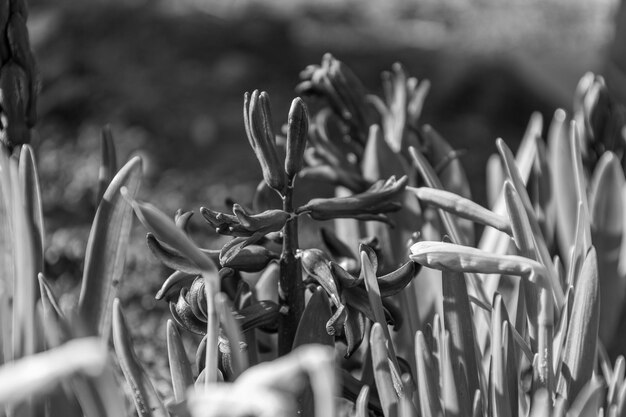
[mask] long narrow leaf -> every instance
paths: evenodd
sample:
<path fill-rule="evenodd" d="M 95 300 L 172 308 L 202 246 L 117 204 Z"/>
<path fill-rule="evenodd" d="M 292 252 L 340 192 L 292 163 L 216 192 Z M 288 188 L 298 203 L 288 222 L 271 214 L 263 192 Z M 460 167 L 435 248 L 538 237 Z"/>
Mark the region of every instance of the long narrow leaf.
<path fill-rule="evenodd" d="M 32 148 L 28 145 L 24 145 L 21 149 L 19 161 L 19 172 L 20 182 L 22 186 L 23 198 L 26 215 L 32 227 L 33 239 L 34 261 L 37 272 L 43 272 L 44 232 L 45 230 L 44 225 L 41 194 L 38 172 Z"/>
<path fill-rule="evenodd" d="M 512 153 L 506 144 L 501 139 L 497 141 L 497 146 L 504 163 L 507 175 L 518 194 L 526 212 L 527 216 L 532 232 L 533 241 L 539 260 L 546 268 L 551 283 L 553 295 L 555 299 L 556 305 L 560 308 L 563 302 L 563 291 L 552 268 L 551 257 L 537 220 L 523 181 L 522 177 L 517 167 Z"/>
<path fill-rule="evenodd" d="M 89 328 L 96 330 L 98 334 L 108 340 L 110 329 L 112 304 L 117 292 L 123 273 L 132 221 L 132 209 L 124 200 L 120 193 L 121 188 L 125 187 L 129 195 L 134 197 L 139 188 L 141 176 L 142 164 L 140 157 L 134 157 L 117 174 L 102 197 L 92 227 L 87 245 L 84 271 L 79 302 L 79 313 Z"/>
<path fill-rule="evenodd" d="M 193 377 L 190 362 L 185 350 L 180 334 L 172 320 L 168 320 L 167 325 L 167 339 L 168 355 L 170 371 L 175 399 L 178 403 L 186 399 L 186 390 L 193 385 Z"/>
<path fill-rule="evenodd" d="M 10 173 L 12 208 L 12 221 L 13 241 L 15 253 L 15 264 L 13 310 L 13 354 L 15 359 L 35 353 L 37 342 L 35 305 L 37 294 L 37 279 L 36 262 L 37 256 L 36 243 L 34 239 L 33 223 L 30 214 L 26 210 L 20 183 L 18 163 L 16 159 L 10 159 L 8 168 Z"/>
<path fill-rule="evenodd" d="M 472 409 L 473 394 L 479 387 L 479 379 L 476 358 L 474 335 L 472 316 L 464 275 L 462 273 L 443 271 L 442 276 L 443 306 L 443 314 L 444 326 L 450 335 L 450 350 L 451 360 L 455 365 L 453 369 L 455 381 L 458 389 L 460 411 Z"/>
<path fill-rule="evenodd" d="M 386 346 L 387 339 L 384 333 L 382 325 L 377 322 L 372 325 L 370 336 L 370 342 L 375 381 L 383 412 L 385 417 L 392 417 L 396 415 L 398 404 L 398 400 L 397 389 L 395 389 L 390 367 L 390 363 L 388 359 L 388 352 Z"/>
<path fill-rule="evenodd" d="M 566 340 L 562 355 L 563 361 L 558 389 L 558 393 L 571 401 L 575 398 L 590 379 L 595 366 L 596 350 L 599 320 L 599 290 L 597 262 L 595 249 L 592 247 L 588 253 L 584 263 L 574 291 L 573 303 Z"/>
<path fill-rule="evenodd" d="M 126 380 L 130 386 L 137 412 L 140 417 L 170 417 L 160 398 L 150 380 L 145 370 L 139 361 L 133 348 L 131 336 L 122 311 L 120 303 L 118 299 L 114 299 L 113 304 L 113 318 L 112 322 L 113 326 L 112 337 L 118 359 Z"/>
<path fill-rule="evenodd" d="M 430 351 L 423 334 L 420 330 L 416 335 L 415 340 L 415 350 L 418 373 L 417 378 L 417 383 L 419 402 L 422 416 L 444 417 L 444 415 L 439 398 L 439 394 L 436 389 L 439 385 L 439 381 L 434 372 L 433 365 L 433 360 Z"/>
<path fill-rule="evenodd" d="M 622 307 L 626 293 L 626 274 L 620 268 L 620 250 L 624 236 L 624 207 L 622 199 L 622 191 L 626 182 L 619 160 L 613 152 L 605 152 L 598 162 L 597 166 L 592 178 L 589 198 L 592 240 L 597 252 L 601 304 L 599 336 L 604 345 L 609 347 L 615 333 L 623 309 Z"/>
<path fill-rule="evenodd" d="M 99 205 L 102 198 L 105 192 L 117 171 L 117 162 L 115 145 L 112 134 L 111 127 L 107 125 L 102 129 L 101 136 L 101 162 L 98 175 L 98 185 L 97 204 Z"/>

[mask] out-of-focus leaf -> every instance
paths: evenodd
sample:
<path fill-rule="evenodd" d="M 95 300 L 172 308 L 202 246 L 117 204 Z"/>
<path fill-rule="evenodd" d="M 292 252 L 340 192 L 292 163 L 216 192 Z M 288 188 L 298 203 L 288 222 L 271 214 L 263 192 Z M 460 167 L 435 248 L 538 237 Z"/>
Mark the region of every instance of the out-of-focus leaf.
<path fill-rule="evenodd" d="M 60 307 L 56 297 L 53 292 L 49 282 L 41 273 L 37 275 L 38 277 L 40 288 L 40 297 L 41 299 L 45 317 L 54 317 L 55 320 L 65 320 L 64 315 Z"/>
<path fill-rule="evenodd" d="M 544 388 L 542 388 L 537 390 L 533 393 L 530 410 L 529 417 L 543 417 L 551 415 L 552 407 L 552 400 L 549 396 L 548 391 Z"/>
<path fill-rule="evenodd" d="M 342 368 L 339 371 L 339 376 L 341 377 L 342 393 L 343 396 L 357 403 L 358 398 L 364 387 L 369 387 L 368 385 L 352 376 L 349 372 Z M 368 408 L 380 415 L 384 413 L 376 390 L 372 390 L 369 395 Z"/>
<path fill-rule="evenodd" d="M 594 415 L 596 415 L 602 404 L 604 387 L 603 382 L 598 378 L 594 377 L 590 377 L 572 402 L 567 414 L 572 417 L 584 417 Z"/>
<path fill-rule="evenodd" d="M 368 417 L 369 415 L 368 411 L 369 393 L 369 386 L 364 385 L 361 390 L 355 403 L 355 417 Z"/>
<path fill-rule="evenodd" d="M 478 417 L 483 416 L 483 407 L 481 393 L 478 389 L 474 395 L 474 399 L 472 407 L 472 417 Z"/>
<path fill-rule="evenodd" d="M 493 208 L 495 207 L 501 192 L 505 177 L 500 158 L 497 154 L 491 154 L 486 165 L 486 177 L 487 183 L 486 190 L 488 207 Z"/>
<path fill-rule="evenodd" d="M 131 336 L 122 311 L 120 303 L 118 299 L 114 299 L 113 304 L 113 327 L 112 336 L 115 349 L 122 370 L 127 381 L 131 388 L 135 405 L 137 412 L 140 417 L 169 417 L 168 413 L 142 365 L 139 361 L 133 348 Z"/>
<path fill-rule="evenodd" d="M 101 373 L 107 362 L 107 355 L 106 348 L 98 338 L 85 338 L 70 341 L 56 348 L 20 359 L 0 367 L 0 405 L 4 406 L 18 403 L 36 394 L 40 394 L 53 388 L 63 379 L 77 373 L 95 376 Z"/>
<path fill-rule="evenodd" d="M 84 271 L 79 301 L 79 313 L 90 329 L 94 330 L 108 340 L 111 323 L 111 307 L 121 281 L 126 257 L 128 243 L 132 221 L 132 209 L 124 200 L 120 193 L 121 188 L 125 187 L 129 196 L 134 197 L 138 191 L 141 179 L 142 161 L 138 156 L 128 162 L 115 176 L 108 187 L 101 200 L 92 227 L 87 245 Z"/>
<path fill-rule="evenodd" d="M 260 300 L 269 300 L 278 303 L 278 285 L 280 274 L 280 268 L 278 263 L 270 263 L 264 270 L 254 287 L 256 294 L 256 298 Z"/>
<path fill-rule="evenodd" d="M 169 365 L 175 399 L 177 402 L 184 401 L 186 397 L 186 391 L 189 386 L 193 385 L 193 378 L 190 363 L 179 333 L 174 323 L 170 320 L 167 321 L 167 341 Z"/>
<path fill-rule="evenodd" d="M 608 383 L 607 404 L 611 405 L 613 404 L 617 404 L 618 398 L 618 394 L 621 388 L 624 383 L 624 378 L 626 367 L 626 361 L 624 360 L 624 356 L 620 356 L 616 359 L 613 371 L 613 377 Z"/>
<path fill-rule="evenodd" d="M 574 289 L 574 297 L 567 335 L 562 355 L 563 361 L 558 388 L 558 393 L 569 400 L 575 398 L 591 378 L 595 365 L 596 350 L 599 320 L 599 289 L 597 261 L 595 249 L 592 247 L 587 255 Z"/>
<path fill-rule="evenodd" d="M 101 161 L 98 176 L 98 183 L 97 204 L 99 205 L 102 198 L 105 192 L 117 171 L 117 162 L 115 145 L 110 125 L 107 125 L 103 127 L 101 134 Z"/>
<path fill-rule="evenodd" d="M 421 414 L 425 416 L 443 417 L 444 415 L 439 398 L 439 394 L 437 388 L 439 385 L 439 379 L 435 374 L 433 359 L 430 352 L 430 349 L 422 332 L 418 331 L 415 338 L 415 351 L 417 367 L 417 392 L 419 399 Z"/>
<path fill-rule="evenodd" d="M 372 325 L 370 336 L 370 343 L 374 374 L 377 389 L 383 411 L 384 417 L 392 417 L 396 415 L 398 406 L 398 398 L 397 391 L 394 387 L 386 345 L 387 338 L 380 323 L 377 322 Z"/>
<path fill-rule="evenodd" d="M 614 335 L 623 309 L 621 308 L 626 294 L 626 276 L 620 268 L 620 250 L 624 233 L 624 207 L 622 194 L 626 181 L 618 158 L 611 152 L 605 152 L 598 162 L 592 178 L 589 196 L 592 240 L 597 252 L 598 262 L 598 274 L 600 281 L 600 321 L 599 336 L 604 345 L 609 347 Z"/>
<path fill-rule="evenodd" d="M 552 186 L 554 193 L 555 208 L 557 213 L 556 220 L 556 235 L 561 254 L 565 255 L 569 253 L 570 246 L 574 240 L 577 202 L 574 179 L 574 168 L 571 156 L 571 147 L 567 134 L 566 113 L 559 108 L 554 115 L 547 135 L 550 159 Z M 566 263 L 570 260 L 565 258 Z"/>
<path fill-rule="evenodd" d="M 473 399 L 473 394 L 479 387 L 478 371 L 476 360 L 475 343 L 472 316 L 464 274 L 462 273 L 444 271 L 442 275 L 443 305 L 443 314 L 444 326 L 450 336 L 450 360 L 454 365 L 452 369 L 458 392 L 459 411 L 470 410 Z"/>

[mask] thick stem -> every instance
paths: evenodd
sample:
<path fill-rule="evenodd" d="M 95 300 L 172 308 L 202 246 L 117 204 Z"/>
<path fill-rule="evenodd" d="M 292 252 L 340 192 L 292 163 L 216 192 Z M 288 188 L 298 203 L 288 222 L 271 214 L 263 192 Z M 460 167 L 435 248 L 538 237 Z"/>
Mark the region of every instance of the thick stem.
<path fill-rule="evenodd" d="M 302 279 L 300 260 L 296 258 L 296 252 L 298 248 L 298 229 L 297 216 L 293 216 L 285 225 L 283 229 L 283 246 L 280 261 L 280 279 L 279 283 L 280 289 L 279 293 L 282 316 L 279 329 L 278 350 L 281 356 L 291 351 L 296 332 L 304 307 L 304 285 Z M 291 180 L 286 188 L 283 200 L 283 210 L 289 213 L 293 213 L 293 184 Z"/>

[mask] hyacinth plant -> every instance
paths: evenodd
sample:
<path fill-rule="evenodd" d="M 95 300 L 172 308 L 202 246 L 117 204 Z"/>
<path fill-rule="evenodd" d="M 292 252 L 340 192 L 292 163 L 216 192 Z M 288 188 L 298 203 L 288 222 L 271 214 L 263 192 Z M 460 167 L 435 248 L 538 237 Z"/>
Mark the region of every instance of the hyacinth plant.
<path fill-rule="evenodd" d="M 348 67 L 330 55 L 303 71 L 296 92 L 309 101 L 310 112 L 302 98 L 294 99 L 282 134 L 276 134 L 267 93 L 255 91 L 243 97 L 245 133 L 264 174 L 252 202 L 232 202 L 232 214 L 200 208 L 209 228 L 232 238 L 218 251 L 199 247 L 186 231 L 193 213 L 180 212 L 172 219 L 150 204 L 136 199 L 141 179 L 141 160 L 135 157 L 118 170 L 111 131 L 103 130 L 97 209 L 88 242 L 80 295 L 71 309 L 61 310 L 52 283 L 43 276 L 44 229 L 37 169 L 29 138 L 35 122 L 36 73 L 27 38 L 23 2 L 14 0 L 0 2 L 9 17 L 2 27 L 8 41 L 2 43 L 0 77 L 2 115 L 0 175 L 3 270 L 0 292 L 0 416 L 118 416 L 126 414 L 124 397 L 114 377 L 121 369 L 139 416 L 402 416 L 626 416 L 625 360 L 620 356 L 612 365 L 605 350 L 614 344 L 626 288 L 624 244 L 624 156 L 626 111 L 609 96 L 601 77 L 585 75 L 578 86 L 571 118 L 562 109 L 555 113 L 544 142 L 541 116 L 534 115 L 515 156 L 501 139 L 488 166 L 488 209 L 473 202 L 457 152 L 432 128 L 419 122 L 429 84 L 408 76 L 399 64 L 383 74 L 383 97 L 371 95 Z M 174 270 L 156 296 L 169 304 L 173 319 L 166 325 L 173 398 L 162 399 L 136 355 L 118 294 L 134 212 L 148 230 L 147 245 L 164 265 Z M 298 221 L 305 215 L 320 223 L 321 248 L 300 247 Z M 182 342 L 181 329 L 201 336 L 193 366 Z M 305 181 L 324 181 L 334 186 L 334 197 L 311 196 Z M 474 235 L 474 222 L 485 226 L 480 238 Z M 302 206 L 295 203 L 296 192 L 308 197 Z"/>

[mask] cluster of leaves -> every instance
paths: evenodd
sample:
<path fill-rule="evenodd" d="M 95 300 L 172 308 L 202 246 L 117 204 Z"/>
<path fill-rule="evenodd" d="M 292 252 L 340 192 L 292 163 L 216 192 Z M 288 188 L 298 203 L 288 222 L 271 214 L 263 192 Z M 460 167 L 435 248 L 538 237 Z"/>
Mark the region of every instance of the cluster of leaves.
<path fill-rule="evenodd" d="M 244 96 L 244 121 L 247 137 L 264 175 L 251 202 L 232 202 L 232 214 L 201 207 L 200 212 L 212 230 L 231 238 L 219 251 L 199 247 L 186 230 L 193 213 L 179 211 L 173 220 L 152 205 L 136 199 L 141 179 L 141 160 L 135 157 L 118 171 L 111 133 L 104 129 L 97 210 L 88 243 L 81 291 L 73 309 L 63 311 L 43 271 L 43 221 L 37 173 L 31 147 L 18 141 L 0 146 L 0 246 L 4 257 L 0 295 L 0 416 L 60 415 L 117 416 L 125 414 L 108 345 L 110 340 L 140 416 L 373 416 L 545 416 L 626 415 L 625 360 L 621 356 L 612 366 L 604 348 L 613 344 L 626 290 L 624 260 L 624 109 L 610 99 L 601 78 L 589 74 L 580 81 L 570 121 L 563 110 L 556 111 L 544 143 L 541 117 L 534 114 L 516 156 L 501 139 L 488 167 L 489 209 L 472 202 L 468 181 L 455 151 L 432 127 L 420 123 L 421 110 L 430 85 L 408 76 L 398 63 L 383 75 L 383 98 L 369 94 L 350 68 L 327 53 L 321 63 L 304 69 L 296 93 L 311 98 L 311 113 L 300 97 L 293 101 L 285 128 L 277 136 L 267 93 L 255 91 Z M 163 402 L 136 355 L 117 293 L 122 278 L 133 212 L 148 230 L 147 244 L 158 259 L 173 271 L 155 297 L 169 303 L 173 319 L 166 325 L 173 398 Z M 305 215 L 319 222 L 323 249 L 299 247 L 298 219 Z M 311 180 L 328 182 L 335 188 L 335 197 L 315 197 L 301 186 Z M 202 336 L 192 366 L 179 332 L 180 328 Z M 309 201 L 296 207 L 294 191 L 302 191 Z M 474 222 L 486 226 L 480 238 L 474 235 Z"/>

